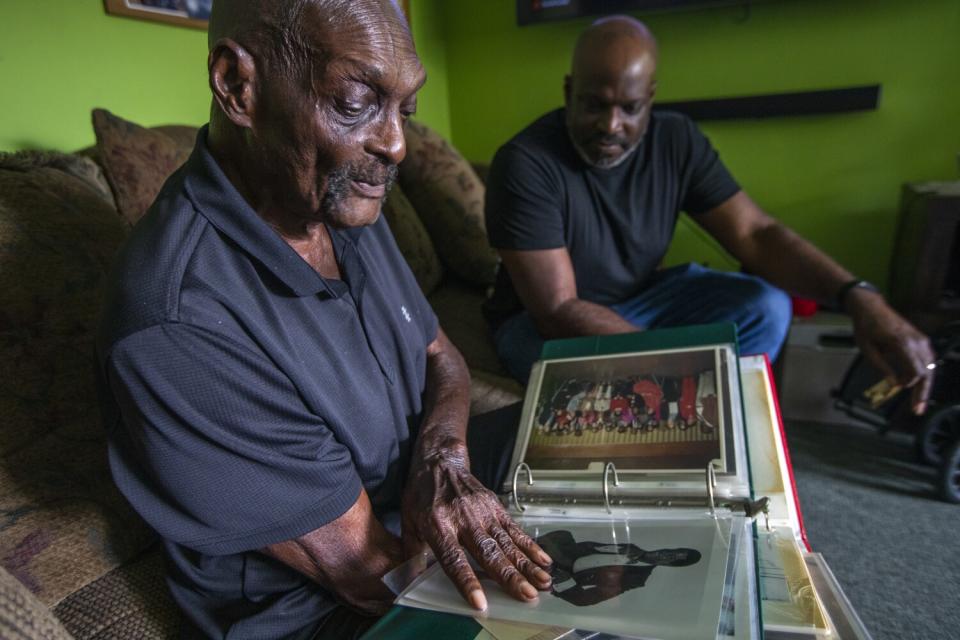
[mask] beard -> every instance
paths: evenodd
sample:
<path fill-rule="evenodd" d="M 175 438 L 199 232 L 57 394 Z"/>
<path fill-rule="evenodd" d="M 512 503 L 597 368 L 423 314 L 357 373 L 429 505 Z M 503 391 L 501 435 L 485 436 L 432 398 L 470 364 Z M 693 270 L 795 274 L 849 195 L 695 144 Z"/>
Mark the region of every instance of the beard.
<path fill-rule="evenodd" d="M 383 184 L 385 188 L 384 200 L 397 179 L 398 171 L 397 165 L 374 162 L 365 165 L 345 164 L 333 170 L 326 178 L 326 191 L 320 202 L 320 212 L 325 220 L 335 221 L 349 218 L 350 212 L 345 210 L 346 204 L 352 194 L 351 183 L 355 181 L 376 185 Z"/>
<path fill-rule="evenodd" d="M 640 145 L 643 140 L 643 135 L 633 144 L 627 147 L 628 142 L 626 139 L 616 136 L 604 136 L 594 141 L 605 144 L 618 144 L 625 147 L 624 152 L 618 156 L 609 158 L 603 157 L 596 159 L 592 159 L 586 148 L 571 135 L 570 138 L 573 145 L 578 154 L 585 163 L 591 167 L 601 169 L 611 169 L 617 167 L 627 160 Z"/>

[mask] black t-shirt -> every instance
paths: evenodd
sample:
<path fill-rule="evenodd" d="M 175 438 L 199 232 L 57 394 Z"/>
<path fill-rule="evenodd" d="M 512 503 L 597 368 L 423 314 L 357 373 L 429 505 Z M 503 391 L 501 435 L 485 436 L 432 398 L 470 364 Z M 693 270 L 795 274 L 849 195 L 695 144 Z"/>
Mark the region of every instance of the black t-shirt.
<path fill-rule="evenodd" d="M 395 243 L 383 217 L 370 227 L 330 232 L 343 280 L 322 278 L 249 207 L 205 148 L 205 130 L 187 164 L 169 179 L 148 214 L 136 225 L 113 270 L 97 342 L 111 470 L 119 489 L 165 541 L 171 593 L 191 624 L 191 636 L 246 638 L 308 638 L 335 604 L 332 595 L 307 577 L 256 550 L 297 537 L 337 519 L 351 507 L 364 487 L 382 524 L 399 534 L 399 498 L 419 420 L 426 372 L 426 347 L 437 335 L 437 321 Z"/>
<path fill-rule="evenodd" d="M 490 168 L 486 194 L 486 224 L 491 245 L 499 249 L 532 250 L 566 247 L 571 257 L 580 299 L 609 306 L 638 294 L 665 254 L 681 210 L 696 216 L 717 206 L 740 190 L 707 139 L 687 116 L 670 112 L 653 112 L 644 140 L 624 163 L 608 170 L 588 166 L 576 152 L 566 131 L 564 109 L 558 109 L 538 119 L 497 151 Z M 505 269 L 500 269 L 492 298 L 486 302 L 484 310 L 494 328 L 522 308 Z"/>

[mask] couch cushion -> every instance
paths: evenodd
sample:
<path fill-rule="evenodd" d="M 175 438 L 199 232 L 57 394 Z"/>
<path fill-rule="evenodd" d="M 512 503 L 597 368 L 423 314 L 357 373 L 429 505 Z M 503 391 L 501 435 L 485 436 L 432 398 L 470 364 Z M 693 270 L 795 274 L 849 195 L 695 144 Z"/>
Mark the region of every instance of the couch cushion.
<path fill-rule="evenodd" d="M 196 142 L 199 127 L 190 125 L 161 125 L 150 127 L 150 130 L 158 132 L 170 137 L 181 151 L 192 152 Z"/>
<path fill-rule="evenodd" d="M 46 608 L 22 584 L 0 567 L 0 638 L 7 640 L 72 640 L 70 635 Z"/>
<path fill-rule="evenodd" d="M 54 614 L 77 640 L 162 640 L 177 638 L 181 615 L 168 590 L 164 578 L 164 565 L 160 546 L 156 545 L 143 555 L 125 564 L 73 594 L 55 607 Z"/>
<path fill-rule="evenodd" d="M 104 200 L 111 208 L 115 208 L 114 198 L 102 170 L 95 158 L 74 154 L 65 154 L 57 152 L 29 151 L 15 153 L 0 153 L 1 160 L 0 167 L 5 170 L 24 173 L 45 168 L 62 172 L 77 179 Z"/>
<path fill-rule="evenodd" d="M 155 540 L 155 536 L 132 510 L 114 486 L 106 461 L 106 446 L 101 433 L 94 433 L 63 417 L 64 424 L 37 441 L 4 458 L 0 470 L 0 564 L 30 589 L 44 604 L 51 606 L 138 554 Z"/>
<path fill-rule="evenodd" d="M 0 563 L 47 604 L 54 603 L 139 551 L 153 537 L 114 488 L 107 468 L 105 440 L 97 409 L 94 380 L 93 342 L 103 279 L 127 226 L 98 191 L 83 178 L 85 171 L 63 171 L 70 163 L 93 164 L 89 159 L 26 153 L 0 156 L 0 362 L 0 417 L 0 532 Z"/>
<path fill-rule="evenodd" d="M 443 274 L 443 270 L 431 239 L 413 207 L 398 184 L 393 186 L 383 206 L 382 211 L 393 233 L 401 253 L 409 265 L 425 295 L 430 293 L 438 286 Z"/>
<path fill-rule="evenodd" d="M 400 167 L 399 179 L 405 193 L 412 203 L 430 235 L 445 266 L 467 281 L 479 285 L 493 284 L 497 261 L 496 253 L 489 247 L 483 215 L 484 187 L 469 163 L 440 136 L 421 123 L 409 121 L 406 126 L 407 157 Z"/>
<path fill-rule="evenodd" d="M 503 376 L 508 375 L 501 365 L 497 355 L 485 321 L 479 310 L 484 297 L 481 290 L 448 278 L 444 284 L 427 297 L 438 318 L 441 326 L 464 357 L 472 371 L 477 370 Z"/>
<path fill-rule="evenodd" d="M 470 412 L 471 416 L 492 411 L 501 407 L 521 401 L 523 397 L 523 391 L 519 384 L 507 377 L 475 370 L 471 371 Z"/>
<path fill-rule="evenodd" d="M 101 281 L 125 234 L 125 224 L 91 184 L 60 168 L 69 157 L 58 158 L 53 154 L 0 154 L 0 357 L 4 363 L 0 375 L 0 414 L 5 422 L 0 433 L 0 455 L 5 456 L 61 425 L 66 420 L 85 425 L 93 432 L 100 432 L 92 381 L 92 337 L 98 313 Z M 71 161 L 97 168 L 89 159 L 73 157 Z"/>
<path fill-rule="evenodd" d="M 94 109 L 92 113 L 93 126 L 97 141 L 97 153 L 115 197 L 118 209 L 131 226 L 147 211 L 166 180 L 189 157 L 194 142 L 183 127 L 171 128 L 172 136 L 158 129 L 148 129 L 118 117 L 103 109 Z"/>

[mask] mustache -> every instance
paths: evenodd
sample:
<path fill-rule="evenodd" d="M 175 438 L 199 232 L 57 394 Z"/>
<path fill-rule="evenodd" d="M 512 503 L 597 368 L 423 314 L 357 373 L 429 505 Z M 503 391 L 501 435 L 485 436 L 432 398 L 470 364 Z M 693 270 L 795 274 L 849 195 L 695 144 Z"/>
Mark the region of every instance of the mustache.
<path fill-rule="evenodd" d="M 326 192 L 321 201 L 321 209 L 328 215 L 337 209 L 348 196 L 351 182 L 362 182 L 373 185 L 384 185 L 386 193 L 390 191 L 398 176 L 398 165 L 377 161 L 364 164 L 346 164 L 338 168 L 327 176 Z"/>
<path fill-rule="evenodd" d="M 386 185 L 388 190 L 396 180 L 398 175 L 398 166 L 394 164 L 388 164 L 380 162 L 376 162 L 361 166 L 348 166 L 345 172 L 346 178 L 353 181 L 362 182 L 373 185 Z"/>
<path fill-rule="evenodd" d="M 625 137 L 613 135 L 601 135 L 592 136 L 591 141 L 593 144 L 612 145 L 617 145 L 625 147 L 628 145 L 628 141 Z"/>

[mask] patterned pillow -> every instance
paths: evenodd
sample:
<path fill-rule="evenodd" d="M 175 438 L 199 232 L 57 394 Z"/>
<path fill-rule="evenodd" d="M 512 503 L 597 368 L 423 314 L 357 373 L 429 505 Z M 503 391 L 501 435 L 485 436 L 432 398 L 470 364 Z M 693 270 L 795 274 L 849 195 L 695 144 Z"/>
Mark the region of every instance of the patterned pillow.
<path fill-rule="evenodd" d="M 189 156 L 192 149 L 192 142 L 189 134 L 175 137 L 156 129 L 148 129 L 118 117 L 103 109 L 94 109 L 92 113 L 94 131 L 96 135 L 98 156 L 115 197 L 118 210 L 131 226 L 147 211 L 166 180 Z M 187 146 L 183 144 L 187 139 L 191 141 Z"/>
<path fill-rule="evenodd" d="M 407 157 L 400 166 L 399 181 L 430 235 L 445 266 L 467 281 L 481 285 L 491 285 L 494 280 L 498 256 L 489 246 L 486 234 L 483 211 L 485 188 L 469 163 L 439 135 L 422 124 L 411 121 L 406 124 Z"/>
<path fill-rule="evenodd" d="M 399 185 L 394 185 L 383 206 L 382 211 L 393 233 L 401 253 L 407 262 L 425 295 L 429 295 L 438 286 L 443 274 L 443 270 L 431 239 L 410 202 L 404 194 Z"/>

